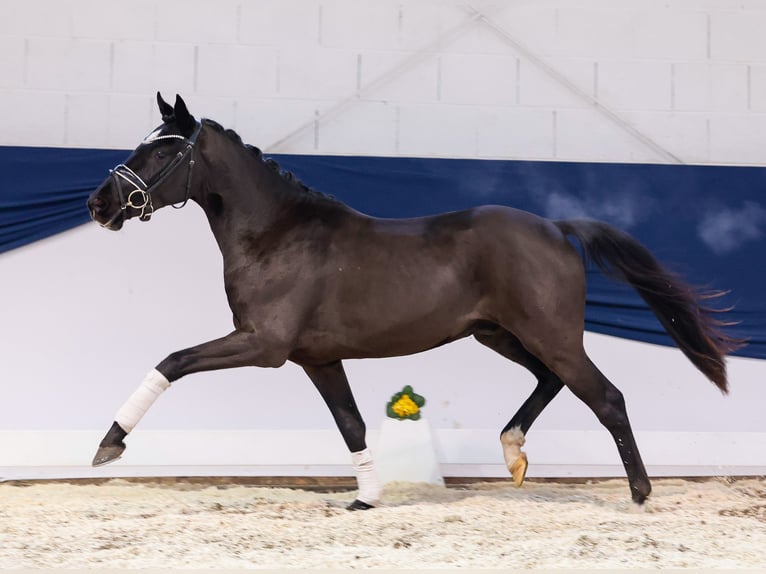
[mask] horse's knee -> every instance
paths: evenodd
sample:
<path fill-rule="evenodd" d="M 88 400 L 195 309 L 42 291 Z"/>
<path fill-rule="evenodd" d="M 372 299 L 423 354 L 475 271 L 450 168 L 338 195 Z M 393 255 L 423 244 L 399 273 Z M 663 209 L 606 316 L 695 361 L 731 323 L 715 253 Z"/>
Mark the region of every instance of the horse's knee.
<path fill-rule="evenodd" d="M 171 353 L 162 361 L 157 365 L 156 370 L 163 374 L 170 382 L 172 382 L 182 377 L 191 362 L 190 356 L 192 351 L 188 349 Z"/>

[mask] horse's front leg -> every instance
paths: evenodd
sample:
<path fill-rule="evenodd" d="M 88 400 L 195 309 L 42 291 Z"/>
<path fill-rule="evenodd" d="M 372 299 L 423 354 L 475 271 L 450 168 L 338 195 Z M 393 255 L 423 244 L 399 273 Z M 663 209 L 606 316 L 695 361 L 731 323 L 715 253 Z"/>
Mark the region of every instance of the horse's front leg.
<path fill-rule="evenodd" d="M 246 366 L 279 367 L 285 362 L 287 354 L 276 345 L 266 347 L 258 341 L 253 333 L 235 331 L 225 337 L 173 353 L 163 360 L 144 379 L 135 391 L 117 412 L 114 423 L 101 442 L 93 461 L 93 466 L 100 466 L 118 459 L 125 449 L 124 439 L 133 429 L 159 396 L 175 381 L 186 375 L 197 372 Z"/>
<path fill-rule="evenodd" d="M 372 457 L 365 440 L 366 427 L 357 407 L 341 362 L 337 361 L 323 366 L 302 366 L 311 379 L 329 408 L 346 444 L 349 449 L 358 484 L 358 496 L 348 507 L 349 510 L 366 510 L 374 507 L 379 501 L 382 489 L 376 475 Z"/>

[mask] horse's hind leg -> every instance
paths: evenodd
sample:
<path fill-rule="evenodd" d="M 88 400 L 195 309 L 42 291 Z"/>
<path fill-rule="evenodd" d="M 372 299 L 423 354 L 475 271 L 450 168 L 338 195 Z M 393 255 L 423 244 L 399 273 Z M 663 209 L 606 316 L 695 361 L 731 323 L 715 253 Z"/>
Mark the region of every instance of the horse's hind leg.
<path fill-rule="evenodd" d="M 590 408 L 611 434 L 616 444 L 627 475 L 633 500 L 638 504 L 642 504 L 651 493 L 651 485 L 636 444 L 628 417 L 623 395 L 598 369 L 590 360 L 582 348 L 578 353 L 573 353 L 571 357 L 560 354 L 550 361 L 551 367 L 565 383 L 568 388 Z"/>
<path fill-rule="evenodd" d="M 563 387 L 561 380 L 537 358 L 526 350 L 517 337 L 508 331 L 499 327 L 494 330 L 474 333 L 476 340 L 507 358 L 527 368 L 537 379 L 537 386 L 502 431 L 500 437 L 505 461 L 516 485 L 521 486 L 524 480 L 528 464 L 527 457 L 521 449 L 525 442 L 525 436 L 534 421 Z"/>
<path fill-rule="evenodd" d="M 366 427 L 356 404 L 341 362 L 337 361 L 326 365 L 318 366 L 303 365 L 304 370 L 312 381 L 327 405 L 350 452 L 358 483 L 358 497 L 349 505 L 348 510 L 365 510 L 373 507 L 379 501 L 382 490 L 376 475 L 371 454 L 367 448 L 365 439 Z"/>

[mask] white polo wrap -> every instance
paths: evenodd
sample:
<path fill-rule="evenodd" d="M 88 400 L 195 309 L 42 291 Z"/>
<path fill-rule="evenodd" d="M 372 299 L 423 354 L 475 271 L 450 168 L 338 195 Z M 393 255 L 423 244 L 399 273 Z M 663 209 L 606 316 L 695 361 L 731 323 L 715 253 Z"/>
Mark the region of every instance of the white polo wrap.
<path fill-rule="evenodd" d="M 114 419 L 125 432 L 131 432 L 151 406 L 164 391 L 171 385 L 165 376 L 155 369 L 152 369 L 147 375 L 136 390 L 118 411 Z"/>
<path fill-rule="evenodd" d="M 371 453 L 368 448 L 362 451 L 351 453 L 352 464 L 355 471 L 359 490 L 357 497 L 360 501 L 374 506 L 379 502 L 382 492 L 382 488 L 377 478 Z"/>

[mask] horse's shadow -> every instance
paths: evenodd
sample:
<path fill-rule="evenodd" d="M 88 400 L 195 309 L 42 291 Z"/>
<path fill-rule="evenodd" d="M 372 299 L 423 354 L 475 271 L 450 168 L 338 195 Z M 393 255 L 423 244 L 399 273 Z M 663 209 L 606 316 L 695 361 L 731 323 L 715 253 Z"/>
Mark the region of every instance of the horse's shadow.
<path fill-rule="evenodd" d="M 625 499 L 622 495 L 623 482 L 616 479 L 610 481 L 608 493 L 602 489 L 589 489 L 592 481 L 567 483 L 543 481 L 530 481 L 520 488 L 515 486 L 509 479 L 508 483 L 489 482 L 455 486 L 443 486 L 432 484 L 399 482 L 386 485 L 381 502 L 375 509 L 410 507 L 416 506 L 429 507 L 463 503 L 473 500 L 485 500 L 499 504 L 507 502 L 552 504 L 561 506 L 562 510 L 573 505 L 586 506 L 597 508 L 609 508 L 622 512 L 651 511 L 650 504 L 638 505 Z M 326 501 L 329 507 L 345 508 L 346 501 L 330 492 Z M 614 496 L 614 490 L 619 490 L 619 495 Z"/>

